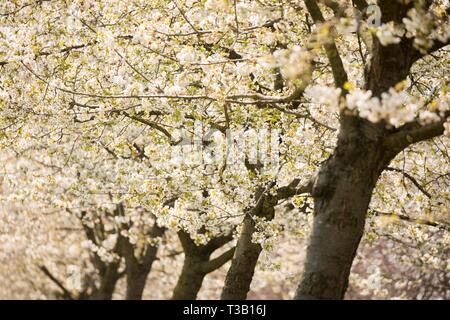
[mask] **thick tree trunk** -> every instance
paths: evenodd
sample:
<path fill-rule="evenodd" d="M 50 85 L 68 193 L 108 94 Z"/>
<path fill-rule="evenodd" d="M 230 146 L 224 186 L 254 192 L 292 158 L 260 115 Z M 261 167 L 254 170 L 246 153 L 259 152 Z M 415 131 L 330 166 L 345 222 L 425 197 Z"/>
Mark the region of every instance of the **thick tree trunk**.
<path fill-rule="evenodd" d="M 126 292 L 126 300 L 141 300 L 142 298 L 148 276 L 151 271 L 152 266 L 157 257 L 158 246 L 148 246 L 141 260 L 135 257 L 133 246 L 125 239 L 126 242 L 123 247 L 123 251 L 125 259 L 126 271 L 126 283 L 127 287 Z M 155 226 L 160 229 L 158 235 L 152 234 L 152 237 L 162 236 L 164 229 Z"/>
<path fill-rule="evenodd" d="M 136 246 L 130 243 L 129 239 L 124 237 L 119 232 L 118 243 L 118 250 L 125 260 L 126 282 L 126 300 L 141 300 L 146 285 L 146 281 L 154 262 L 157 258 L 158 246 L 156 245 L 147 244 L 136 257 Z M 155 221 L 153 225 L 148 231 L 147 235 L 149 239 L 153 239 L 164 236 L 165 228 L 160 227 Z M 123 206 L 119 209 L 123 210 Z"/>
<path fill-rule="evenodd" d="M 254 216 L 263 217 L 270 221 L 274 216 L 274 207 L 277 201 L 276 197 L 265 195 L 262 189 L 257 192 L 257 198 L 262 197 L 261 201 L 256 205 L 254 209 L 245 216 L 243 224 L 243 228 L 237 243 L 235 253 L 230 268 L 227 273 L 223 290 L 221 296 L 221 300 L 245 300 L 249 290 L 257 262 L 262 249 L 260 245 L 252 242 L 252 236 L 255 231 L 255 225 Z"/>
<path fill-rule="evenodd" d="M 199 291 L 201 288 L 203 280 L 207 273 L 202 272 L 201 267 L 204 263 L 208 261 L 208 256 L 205 260 L 197 257 L 192 257 L 186 256 L 181 273 L 173 293 L 172 300 L 195 300 Z"/>
<path fill-rule="evenodd" d="M 142 300 L 143 292 L 145 288 L 147 278 L 150 272 L 150 268 L 147 270 L 135 270 L 132 274 L 127 274 L 127 278 L 126 280 L 127 284 L 126 293 L 126 300 Z"/>
<path fill-rule="evenodd" d="M 256 244 L 251 241 L 253 232 L 255 231 L 255 223 L 250 216 L 245 216 L 244 221 L 243 228 L 237 243 L 235 254 L 229 270 L 228 270 L 224 286 L 221 296 L 221 300 L 245 300 L 254 274 L 255 267 L 262 249 L 260 245 Z"/>
<path fill-rule="evenodd" d="M 112 300 L 112 298 L 114 291 L 114 286 L 108 286 L 98 290 L 90 299 L 91 300 Z"/>
<path fill-rule="evenodd" d="M 234 247 L 227 250 L 218 256 L 210 260 L 211 254 L 231 241 L 233 237 L 231 233 L 213 238 L 206 244 L 197 246 L 188 233 L 179 230 L 178 234 L 185 254 L 185 258 L 182 270 L 172 296 L 173 300 L 195 300 L 204 280 L 206 275 L 218 269 L 231 259 L 234 253 Z"/>
<path fill-rule="evenodd" d="M 314 199 L 314 223 L 307 251 L 303 277 L 296 294 L 296 299 L 342 299 L 347 288 L 349 274 L 354 257 L 364 230 L 366 214 L 374 187 L 383 169 L 390 161 L 394 155 L 385 151 L 382 146 L 383 126 L 372 124 L 360 119 L 348 117 L 343 122 L 338 144 L 334 154 L 322 167 L 315 182 L 312 192 Z"/>
<path fill-rule="evenodd" d="M 343 299 L 348 285 L 348 279 L 352 263 L 364 230 L 366 214 L 374 188 L 382 171 L 403 147 L 388 148 L 385 143 L 387 137 L 393 130 L 388 129 L 384 123 L 374 124 L 360 118 L 341 113 L 341 125 L 336 149 L 332 157 L 323 165 L 313 186 L 314 207 L 315 215 L 312 232 L 308 246 L 303 277 L 296 294 L 296 299 Z M 376 37 L 372 37 L 373 42 L 369 47 L 370 59 L 365 68 L 365 89 L 371 91 L 374 96 L 379 97 L 399 82 L 406 78 L 412 65 L 420 56 L 414 48 L 412 39 L 403 38 L 400 43 L 382 46 Z M 392 21 L 401 22 L 414 3 L 384 0 L 377 2 L 381 11 L 381 21 L 385 23 Z M 337 80 L 334 72 L 336 85 L 343 86 Z M 329 58 L 333 65 L 333 57 Z M 346 72 L 341 67 L 339 71 Z"/>
<path fill-rule="evenodd" d="M 90 300 L 112 300 L 113 293 L 114 293 L 117 282 L 120 277 L 118 271 L 119 267 L 119 263 L 112 263 L 106 267 L 101 276 L 100 280 L 100 284 L 98 288 L 90 298 Z"/>

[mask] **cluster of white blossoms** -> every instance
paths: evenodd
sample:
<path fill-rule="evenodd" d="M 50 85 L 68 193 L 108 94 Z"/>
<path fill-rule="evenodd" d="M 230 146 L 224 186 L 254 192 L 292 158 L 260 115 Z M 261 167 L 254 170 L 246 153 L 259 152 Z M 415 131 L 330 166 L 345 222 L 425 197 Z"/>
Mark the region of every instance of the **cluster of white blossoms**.
<path fill-rule="evenodd" d="M 413 121 L 420 106 L 421 102 L 414 97 L 409 94 L 405 91 L 398 91 L 392 88 L 387 92 L 383 93 L 381 97 L 380 109 L 376 110 L 368 111 L 371 115 L 367 117 L 373 116 L 386 120 L 391 126 L 397 127 L 405 123 Z"/>
<path fill-rule="evenodd" d="M 340 100 L 340 96 L 342 91 L 340 88 L 336 88 L 322 85 L 316 85 L 314 86 L 310 86 L 306 88 L 305 92 L 305 96 L 309 98 L 312 103 L 327 106 L 332 111 L 338 111 L 339 107 Z"/>
<path fill-rule="evenodd" d="M 444 135 L 448 137 L 450 137 L 450 116 L 448 119 L 447 117 L 447 121 L 444 124 Z"/>
<path fill-rule="evenodd" d="M 437 41 L 444 43 L 450 38 L 450 31 L 447 25 L 450 23 L 450 19 L 445 13 L 445 7 L 437 4 L 435 9 L 429 11 L 419 10 L 415 8 L 410 9 L 407 13 L 408 17 L 402 19 L 402 24 L 396 24 L 393 22 L 386 23 L 376 28 L 376 35 L 383 46 L 399 43 L 402 37 L 414 38 L 414 43 L 415 47 L 424 53 Z"/>
<path fill-rule="evenodd" d="M 401 37 L 403 32 L 402 31 L 399 27 L 395 26 L 393 22 L 389 22 L 391 23 L 386 23 L 377 28 L 376 35 L 383 46 L 387 46 L 387 45 L 399 43 L 401 39 L 399 38 Z"/>
<path fill-rule="evenodd" d="M 427 110 L 420 112 L 424 105 L 423 101 L 409 94 L 405 91 L 398 91 L 392 88 L 389 91 L 382 94 L 380 99 L 377 97 L 373 97 L 371 91 L 366 91 L 359 89 L 353 89 L 346 97 L 346 107 L 350 110 L 358 112 L 359 116 L 375 123 L 383 120 L 389 125 L 396 127 L 400 126 L 415 119 L 419 112 L 419 119 L 422 123 L 427 124 L 441 120 L 439 113 L 433 112 Z"/>
<path fill-rule="evenodd" d="M 311 53 L 306 50 L 298 45 L 295 45 L 288 49 L 278 50 L 274 52 L 270 62 L 271 62 L 271 67 L 276 68 L 280 68 L 281 73 L 284 79 L 293 81 L 298 79 L 303 76 L 308 75 L 311 67 Z"/>
<path fill-rule="evenodd" d="M 402 22 L 403 22 L 407 37 L 414 38 L 414 43 L 416 47 L 424 52 L 432 46 L 435 40 L 442 42 L 446 42 L 450 37 L 450 31 L 448 27 L 449 19 L 450 19 L 445 13 L 445 7 L 439 7 L 436 9 L 438 16 L 437 16 L 431 11 L 427 12 L 413 8 L 408 13 L 408 18 L 404 18 Z"/>

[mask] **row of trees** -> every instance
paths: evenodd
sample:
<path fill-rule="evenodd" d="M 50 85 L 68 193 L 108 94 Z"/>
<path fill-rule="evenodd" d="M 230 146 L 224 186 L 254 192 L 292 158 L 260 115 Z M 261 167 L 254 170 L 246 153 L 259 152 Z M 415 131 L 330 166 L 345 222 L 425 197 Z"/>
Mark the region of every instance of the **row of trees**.
<path fill-rule="evenodd" d="M 442 297 L 448 296 L 449 192 L 449 114 L 448 75 L 449 8 L 447 1 L 313 1 L 116 1 L 4 1 L 0 6 L 0 99 L 3 178 L 2 190 L 4 242 L 3 260 L 22 244 L 43 275 L 58 287 L 60 297 L 68 299 L 111 299 L 121 279 L 125 279 L 125 298 L 141 300 L 156 261 L 170 269 L 172 259 L 184 258 L 171 296 L 175 299 L 195 299 L 207 275 L 229 263 L 221 292 L 221 299 L 246 299 L 259 261 L 279 270 L 285 282 L 284 266 L 293 262 L 271 260 L 269 256 L 287 250 L 286 242 L 298 241 L 298 252 L 303 250 L 300 239 L 307 236 L 308 244 L 295 295 L 297 299 L 343 299 L 346 292 L 352 266 L 364 231 L 368 242 L 386 238 L 413 248 L 408 266 L 415 270 L 439 270 L 437 278 L 430 281 Z M 55 274 L 55 258 L 61 266 L 74 265 L 79 271 L 77 289 L 68 289 L 66 275 Z M 48 237 L 44 246 L 34 236 Z M 12 230 L 20 230 L 24 238 L 17 237 Z M 164 286 L 164 280 L 147 286 Z M 422 268 L 417 269 L 412 261 L 420 261 Z"/>

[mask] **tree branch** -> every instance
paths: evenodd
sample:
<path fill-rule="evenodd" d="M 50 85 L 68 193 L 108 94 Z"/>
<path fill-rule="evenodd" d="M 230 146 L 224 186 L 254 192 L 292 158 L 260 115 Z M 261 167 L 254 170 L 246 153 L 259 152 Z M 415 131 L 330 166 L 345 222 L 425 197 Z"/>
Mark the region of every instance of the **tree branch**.
<path fill-rule="evenodd" d="M 64 299 L 74 300 L 74 298 L 69 290 L 67 290 L 60 280 L 59 280 L 48 270 L 46 266 L 42 265 L 38 267 L 48 278 L 62 290 Z"/>
<path fill-rule="evenodd" d="M 447 111 L 439 122 L 423 126 L 419 124 L 417 120 L 406 124 L 401 127 L 394 133 L 386 137 L 384 143 L 387 148 L 398 152 L 404 149 L 410 145 L 415 143 L 433 138 L 443 134 L 444 130 L 444 124 L 450 116 L 450 111 Z"/>
<path fill-rule="evenodd" d="M 206 262 L 202 265 L 202 272 L 206 273 L 207 274 L 216 270 L 232 259 L 235 251 L 235 247 L 233 247 L 215 258 Z"/>
<path fill-rule="evenodd" d="M 126 112 L 122 112 L 122 114 L 131 119 L 141 123 L 147 125 L 156 130 L 160 132 L 164 135 L 170 140 L 171 144 L 175 143 L 175 142 L 172 137 L 172 135 L 168 132 L 169 131 L 160 125 L 154 122 L 137 116 L 131 115 Z"/>
<path fill-rule="evenodd" d="M 385 216 L 389 217 L 398 218 L 398 219 L 412 223 L 424 225 L 438 228 L 443 229 L 450 230 L 450 224 L 443 222 L 437 222 L 429 220 L 426 220 L 418 218 L 414 218 L 401 214 L 392 213 L 379 211 L 375 210 L 372 210 L 373 214 L 377 215 L 378 216 Z"/>
<path fill-rule="evenodd" d="M 423 53 L 419 50 L 415 49 L 414 54 L 414 61 L 420 60 L 420 59 L 432 54 L 437 51 L 449 45 L 450 45 L 450 37 L 447 41 L 443 42 L 438 40 L 434 40 L 433 45 L 424 53 Z"/>
<path fill-rule="evenodd" d="M 184 253 L 189 253 L 195 250 L 196 246 L 197 247 L 192 239 L 188 233 L 182 230 L 179 230 L 177 234 L 184 251 L 186 252 Z"/>
<path fill-rule="evenodd" d="M 384 170 L 398 172 L 408 179 L 423 193 L 429 198 L 431 199 L 432 197 L 432 195 L 424 189 L 424 187 L 412 176 L 408 173 L 403 170 L 398 168 L 388 167 Z"/>
<path fill-rule="evenodd" d="M 346 92 L 344 85 L 348 80 L 348 77 L 344 67 L 336 45 L 333 39 L 323 45 L 328 59 L 330 62 L 335 83 L 337 87 L 341 88 Z M 315 24 L 324 23 L 325 20 L 321 12 L 316 0 L 305 0 L 305 4 L 309 13 L 313 19 Z"/>
<path fill-rule="evenodd" d="M 231 232 L 228 234 L 219 236 L 212 239 L 205 245 L 204 245 L 203 249 L 207 252 L 211 253 L 219 248 L 223 246 L 232 240 L 233 240 L 233 235 Z"/>
<path fill-rule="evenodd" d="M 286 186 L 278 188 L 277 193 L 277 197 L 278 201 L 281 200 L 287 199 L 296 195 L 304 193 L 311 193 L 312 191 L 313 182 L 312 180 L 308 181 L 308 183 L 304 185 L 299 186 L 300 181 L 301 180 L 297 178 L 292 181 Z"/>

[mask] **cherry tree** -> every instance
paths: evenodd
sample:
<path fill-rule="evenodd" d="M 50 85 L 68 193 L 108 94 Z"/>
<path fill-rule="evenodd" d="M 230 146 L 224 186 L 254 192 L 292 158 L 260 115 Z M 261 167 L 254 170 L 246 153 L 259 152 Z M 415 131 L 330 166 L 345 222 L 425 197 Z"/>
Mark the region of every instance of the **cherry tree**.
<path fill-rule="evenodd" d="M 2 150 L 57 172 L 42 176 L 15 197 L 35 194 L 60 209 L 91 212 L 113 213 L 114 244 L 126 241 L 116 255 L 124 259 L 127 280 L 137 276 L 137 288 L 130 289 L 130 298 L 140 298 L 155 255 L 155 244 L 166 228 L 178 233 L 185 253 L 185 265 L 190 274 L 199 267 L 192 264 L 192 256 L 201 256 L 202 276 L 232 259 L 222 293 L 222 299 L 244 299 L 247 295 L 260 254 L 269 247 L 278 230 L 276 212 L 288 220 L 294 214 L 314 212 L 302 277 L 295 298 L 342 299 L 347 289 L 351 267 L 368 220 L 390 215 L 404 220 L 425 213 L 444 221 L 450 193 L 441 187 L 448 182 L 448 139 L 444 137 L 450 133 L 448 90 L 448 53 L 445 48 L 449 40 L 448 1 L 313 1 L 120 1 L 76 1 L 68 4 L 64 1 L 7 1 L 1 4 L 0 64 L 3 71 L 0 80 Z M 234 233 L 237 246 L 210 260 L 211 252 L 229 242 Z M 279 204 L 288 201 L 297 210 L 279 210 Z M 199 277 L 191 297 L 195 297 L 204 279 Z M 143 260 L 136 262 L 136 252 L 143 248 Z M 185 144 L 186 132 L 195 142 Z M 226 239 L 217 246 L 207 247 L 220 239 Z M 184 287 L 182 276 L 176 288 Z"/>

